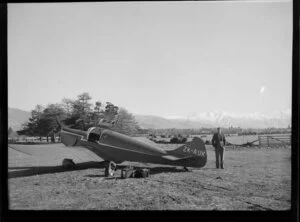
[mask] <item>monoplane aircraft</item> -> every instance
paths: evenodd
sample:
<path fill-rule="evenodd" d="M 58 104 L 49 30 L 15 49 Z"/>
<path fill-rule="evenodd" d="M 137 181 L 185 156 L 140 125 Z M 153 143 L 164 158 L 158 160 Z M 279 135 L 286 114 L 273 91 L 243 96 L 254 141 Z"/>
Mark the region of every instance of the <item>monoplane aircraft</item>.
<path fill-rule="evenodd" d="M 144 142 L 129 136 L 113 131 L 109 129 L 109 124 L 105 124 L 99 127 L 92 127 L 85 131 L 70 128 L 65 126 L 58 120 L 58 123 L 61 128 L 61 141 L 66 146 L 74 147 L 76 146 L 83 147 L 93 152 L 106 161 L 105 168 L 105 176 L 113 176 L 116 169 L 116 165 L 125 161 L 145 163 L 163 164 L 165 165 L 182 166 L 186 169 L 189 167 L 203 167 L 207 161 L 207 155 L 205 145 L 202 139 L 195 137 L 192 141 L 185 144 L 174 150 L 167 151 L 162 149 L 156 145 Z"/>

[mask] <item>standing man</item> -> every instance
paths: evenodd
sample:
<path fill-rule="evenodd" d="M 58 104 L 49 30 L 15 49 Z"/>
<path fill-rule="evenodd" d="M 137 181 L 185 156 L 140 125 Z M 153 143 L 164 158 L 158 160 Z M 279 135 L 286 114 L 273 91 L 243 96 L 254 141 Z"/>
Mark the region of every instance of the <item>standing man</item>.
<path fill-rule="evenodd" d="M 221 133 L 221 130 L 219 126 L 217 129 L 217 133 L 214 134 L 212 140 L 212 144 L 215 148 L 216 164 L 216 168 L 219 168 L 219 162 L 222 170 L 223 168 L 224 170 L 223 166 L 223 159 L 225 148 L 224 149 L 225 143 L 225 138 L 224 134 Z M 220 162 L 219 160 L 220 158 Z"/>

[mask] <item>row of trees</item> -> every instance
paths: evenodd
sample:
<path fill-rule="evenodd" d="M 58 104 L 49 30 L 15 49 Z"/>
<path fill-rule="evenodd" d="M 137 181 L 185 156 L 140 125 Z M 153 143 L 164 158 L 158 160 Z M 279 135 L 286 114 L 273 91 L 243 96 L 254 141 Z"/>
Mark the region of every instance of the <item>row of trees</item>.
<path fill-rule="evenodd" d="M 134 135 L 139 131 L 139 127 L 132 114 L 123 108 L 120 108 L 109 102 L 103 103 L 98 101 L 93 104 L 91 102 L 92 97 L 87 93 L 79 94 L 76 99 L 72 99 L 64 98 L 61 103 L 55 104 L 50 104 L 46 107 L 38 105 L 31 112 L 31 116 L 28 121 L 23 125 L 23 129 L 17 132 L 19 135 L 36 136 L 40 137 L 40 141 L 42 137 L 49 137 L 50 137 L 52 142 L 55 142 L 55 137 L 59 131 L 59 127 L 56 120 L 57 116 L 64 123 L 69 126 L 76 129 L 86 130 L 90 127 L 94 126 L 98 126 L 104 122 L 112 124 L 111 125 L 112 130 L 129 135 Z"/>

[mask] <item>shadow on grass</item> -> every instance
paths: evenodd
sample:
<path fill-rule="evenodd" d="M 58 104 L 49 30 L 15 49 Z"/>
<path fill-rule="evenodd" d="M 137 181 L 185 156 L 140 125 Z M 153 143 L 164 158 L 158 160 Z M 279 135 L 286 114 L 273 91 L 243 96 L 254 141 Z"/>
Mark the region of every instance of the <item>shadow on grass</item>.
<path fill-rule="evenodd" d="M 182 168 L 170 167 L 153 167 L 148 169 L 150 169 L 150 175 L 153 175 L 163 173 L 188 173 L 187 171 Z M 145 167 L 137 167 L 139 168 L 135 168 L 138 169 L 142 169 Z"/>
<path fill-rule="evenodd" d="M 19 171 L 8 172 L 8 178 L 14 178 L 32 176 L 37 175 L 54 173 L 61 172 L 74 171 L 95 168 L 97 169 L 104 168 L 104 161 L 100 162 L 91 161 L 89 162 L 79 163 L 75 165 L 75 166 L 71 168 L 67 168 L 62 166 L 44 166 L 24 167 L 9 167 L 8 169 L 14 170 L 18 170 L 19 168 Z"/>

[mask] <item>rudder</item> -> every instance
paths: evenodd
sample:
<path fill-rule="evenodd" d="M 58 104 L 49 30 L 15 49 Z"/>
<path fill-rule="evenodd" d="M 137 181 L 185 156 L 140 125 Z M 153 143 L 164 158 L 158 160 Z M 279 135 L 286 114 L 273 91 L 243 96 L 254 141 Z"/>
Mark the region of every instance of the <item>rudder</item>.
<path fill-rule="evenodd" d="M 205 159 L 207 155 L 204 141 L 200 138 L 198 137 L 194 137 L 192 141 L 185 144 L 174 150 L 170 151 L 168 151 L 168 154 L 183 158 L 184 157 L 205 157 Z"/>

